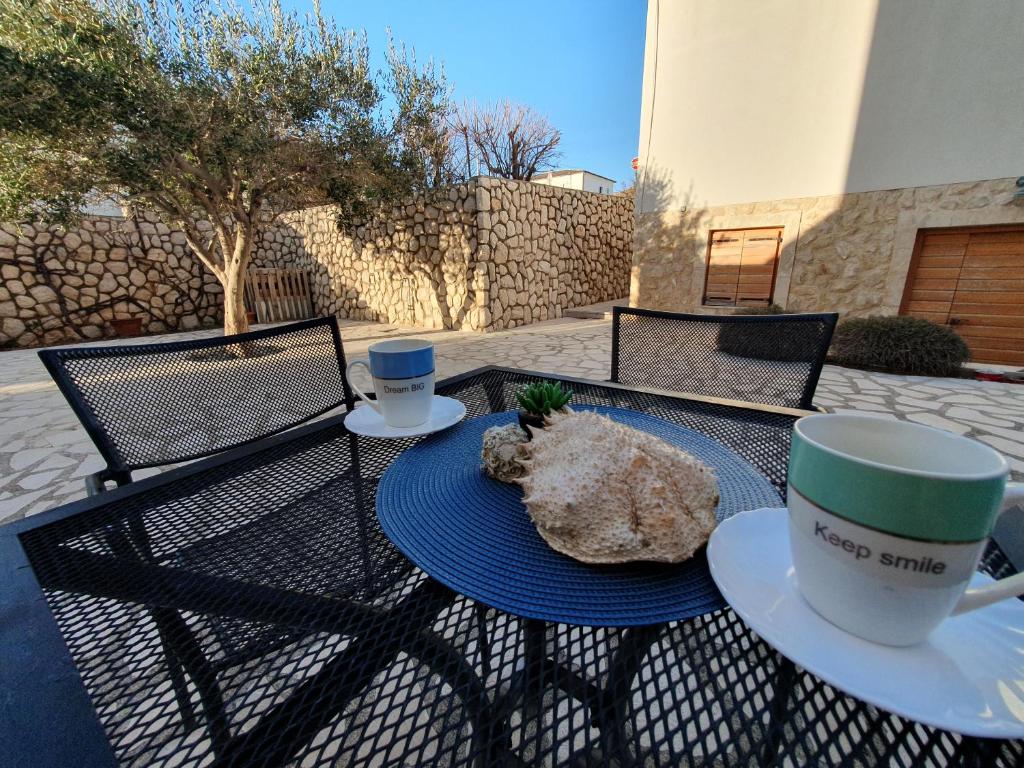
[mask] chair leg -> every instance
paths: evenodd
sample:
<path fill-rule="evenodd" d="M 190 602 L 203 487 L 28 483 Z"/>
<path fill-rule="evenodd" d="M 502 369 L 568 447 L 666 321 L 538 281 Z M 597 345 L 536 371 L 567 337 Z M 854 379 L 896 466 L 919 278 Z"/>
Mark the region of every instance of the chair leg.
<path fill-rule="evenodd" d="M 773 686 L 775 694 L 771 708 L 767 736 L 760 762 L 761 765 L 773 765 L 777 763 L 778 755 L 784 736 L 784 731 L 786 724 L 785 714 L 797 677 L 796 669 L 793 663 L 785 658 L 781 658 Z"/>
<path fill-rule="evenodd" d="M 620 644 L 609 662 L 609 677 L 601 697 L 603 703 L 599 712 L 595 712 L 595 720 L 600 723 L 603 741 L 607 744 L 607 754 L 618 756 L 624 766 L 640 756 L 639 744 L 634 745 L 637 753 L 634 759 L 630 757 L 626 734 L 630 686 L 640 669 L 651 646 L 664 629 L 664 625 L 654 625 L 623 630 Z"/>
<path fill-rule="evenodd" d="M 215 754 L 219 752 L 230 738 L 229 722 L 215 672 L 203 654 L 199 643 L 183 618 L 174 609 L 149 605 L 148 610 L 158 630 L 172 684 L 185 727 L 195 727 L 195 713 L 184 675 L 189 675 L 197 687 L 206 717 Z M 147 533 L 141 518 L 133 517 L 127 521 L 128 532 L 119 526 L 107 526 L 106 541 L 114 553 L 123 558 L 153 562 L 153 557 Z"/>
<path fill-rule="evenodd" d="M 101 477 L 102 473 L 95 473 L 85 477 L 84 483 L 88 497 L 100 495 L 106 491 L 105 483 Z"/>
<path fill-rule="evenodd" d="M 175 610 L 167 608 L 151 608 L 152 613 L 163 638 L 169 643 L 173 657 L 181 666 L 197 687 L 207 723 L 215 755 L 220 754 L 230 740 L 230 724 L 215 671 L 201 651 L 201 647 L 188 625 Z"/>
<path fill-rule="evenodd" d="M 477 625 L 478 640 L 477 641 L 478 653 L 485 680 L 489 678 L 492 671 L 490 638 L 487 627 L 487 608 L 481 604 L 474 602 L 473 609 Z"/>
<path fill-rule="evenodd" d="M 369 594 L 372 589 L 375 574 L 369 547 L 369 535 L 366 524 L 367 515 L 374 512 L 365 508 L 363 485 L 365 481 L 361 474 L 358 436 L 349 432 L 349 449 L 352 462 L 353 494 L 357 508 L 355 517 L 360 545 L 360 551 L 363 567 L 363 594 Z"/>
<path fill-rule="evenodd" d="M 264 764 L 284 764 L 293 759 L 298 750 L 340 714 L 348 703 L 402 652 L 414 656 L 453 686 L 467 691 L 464 703 L 474 721 L 474 733 L 487 740 L 496 757 L 486 765 L 502 765 L 507 763 L 499 736 L 501 723 L 483 685 L 468 662 L 444 640 L 432 635 L 429 627 L 419 629 L 409 626 L 413 618 L 440 613 L 456 599 L 456 593 L 428 579 L 420 585 L 390 612 L 387 623 L 373 628 L 374 637 L 358 637 L 347 648 L 325 663 L 321 670 L 295 688 L 288 699 L 271 707 L 253 727 L 234 737 L 213 763 L 218 768 L 249 766 L 258 758 Z M 363 646 L 367 639 L 374 644 L 374 652 L 369 656 Z"/>
<path fill-rule="evenodd" d="M 158 632 L 163 650 L 164 656 L 167 661 L 167 670 L 184 725 L 187 730 L 192 730 L 198 727 L 195 708 L 192 703 L 185 672 L 169 644 L 165 633 L 158 627 Z"/>

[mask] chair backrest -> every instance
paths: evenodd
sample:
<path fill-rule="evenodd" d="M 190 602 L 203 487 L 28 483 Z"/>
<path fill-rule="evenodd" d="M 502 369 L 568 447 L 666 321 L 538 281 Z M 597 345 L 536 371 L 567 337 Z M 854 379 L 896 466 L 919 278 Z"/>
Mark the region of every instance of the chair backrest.
<path fill-rule="evenodd" d="M 344 404 L 351 409 L 353 398 L 344 375 L 345 361 L 336 319 L 330 316 L 238 335 L 166 343 L 110 346 L 78 346 L 40 351 L 39 356 L 107 462 L 107 478 L 126 483 L 132 470 L 183 461 L 223 451 L 283 431 Z"/>
<path fill-rule="evenodd" d="M 777 315 L 698 315 L 619 307 L 613 309 L 613 331 L 611 380 L 620 383 L 789 407 L 810 408 L 838 316 L 834 313 Z"/>

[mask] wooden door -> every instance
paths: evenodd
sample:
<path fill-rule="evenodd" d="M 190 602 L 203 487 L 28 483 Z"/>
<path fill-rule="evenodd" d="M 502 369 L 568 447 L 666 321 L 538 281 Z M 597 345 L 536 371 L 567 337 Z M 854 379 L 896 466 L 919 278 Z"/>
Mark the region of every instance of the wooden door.
<path fill-rule="evenodd" d="M 710 237 L 703 303 L 707 305 L 736 306 L 767 306 L 772 301 L 774 281 L 782 235 L 782 227 L 740 230 L 727 230 L 712 232 Z"/>
<path fill-rule="evenodd" d="M 900 314 L 915 316 L 952 326 L 967 341 L 973 361 L 1012 365 L 1024 365 L 1024 228 L 989 227 L 969 229 L 925 230 L 919 231 Z"/>

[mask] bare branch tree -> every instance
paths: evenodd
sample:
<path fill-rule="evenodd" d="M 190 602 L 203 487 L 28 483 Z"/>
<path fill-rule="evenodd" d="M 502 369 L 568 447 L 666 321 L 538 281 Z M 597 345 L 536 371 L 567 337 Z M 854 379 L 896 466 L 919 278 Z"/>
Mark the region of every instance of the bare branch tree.
<path fill-rule="evenodd" d="M 562 134 L 546 118 L 527 106 L 513 103 L 507 100 L 494 105 L 483 106 L 466 104 L 458 113 L 455 134 L 463 143 L 467 154 L 472 153 L 489 174 L 509 179 L 530 180 L 537 171 L 550 166 L 560 155 L 558 148 Z"/>

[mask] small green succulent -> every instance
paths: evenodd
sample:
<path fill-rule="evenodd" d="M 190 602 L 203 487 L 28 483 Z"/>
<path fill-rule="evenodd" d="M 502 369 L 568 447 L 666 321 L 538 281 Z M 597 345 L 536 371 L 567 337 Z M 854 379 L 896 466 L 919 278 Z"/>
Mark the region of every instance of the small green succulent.
<path fill-rule="evenodd" d="M 538 416 L 548 416 L 551 412 L 561 410 L 569 401 L 574 393 L 570 390 L 563 390 L 560 383 L 554 382 L 538 382 L 529 385 L 518 392 L 516 396 L 520 405 L 525 411 Z"/>

